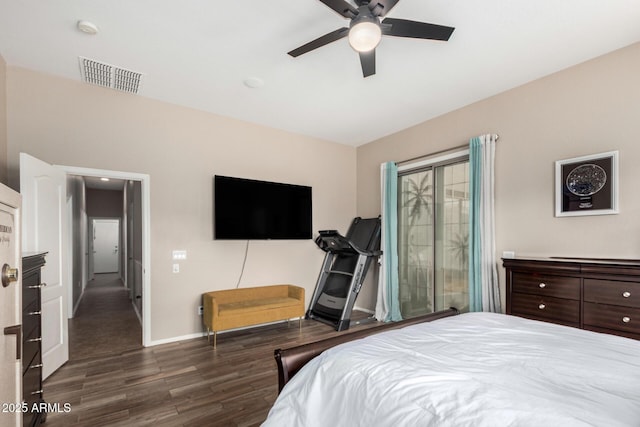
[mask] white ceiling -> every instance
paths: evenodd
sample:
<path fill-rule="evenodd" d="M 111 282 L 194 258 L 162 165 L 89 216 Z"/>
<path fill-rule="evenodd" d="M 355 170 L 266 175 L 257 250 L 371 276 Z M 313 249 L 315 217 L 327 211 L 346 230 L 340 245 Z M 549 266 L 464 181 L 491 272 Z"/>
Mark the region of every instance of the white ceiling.
<path fill-rule="evenodd" d="M 357 146 L 466 105 L 640 40 L 640 0 L 401 0 L 387 16 L 457 27 L 448 43 L 385 36 L 377 49 L 377 75 L 363 79 L 358 57 L 345 38 L 294 59 L 285 53 L 332 30 L 348 25 L 348 21 L 317 0 L 222 1 L 214 0 L 0 0 L 0 52 L 9 66 L 18 66 L 80 81 L 79 55 L 144 74 L 140 94 L 122 96 L 143 96 L 335 142 Z M 89 20 L 100 28 L 98 35 L 90 36 L 76 30 L 77 20 Z M 251 76 L 264 80 L 264 87 L 252 89 L 242 83 Z"/>

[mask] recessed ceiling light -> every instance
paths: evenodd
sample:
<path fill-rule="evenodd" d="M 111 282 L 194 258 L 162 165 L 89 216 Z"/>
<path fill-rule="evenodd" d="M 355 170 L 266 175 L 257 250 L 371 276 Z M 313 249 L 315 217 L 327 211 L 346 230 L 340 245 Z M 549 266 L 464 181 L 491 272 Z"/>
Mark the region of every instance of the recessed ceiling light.
<path fill-rule="evenodd" d="M 256 77 L 250 77 L 244 80 L 245 87 L 246 86 L 250 88 L 259 88 L 263 86 L 265 82 L 261 79 Z"/>
<path fill-rule="evenodd" d="M 77 24 L 77 28 L 81 31 L 87 34 L 94 35 L 98 33 L 98 27 L 94 24 L 88 21 L 83 20 L 79 20 Z"/>
<path fill-rule="evenodd" d="M 110 179 L 105 177 L 100 178 L 101 181 L 105 181 L 106 182 L 110 181 Z"/>

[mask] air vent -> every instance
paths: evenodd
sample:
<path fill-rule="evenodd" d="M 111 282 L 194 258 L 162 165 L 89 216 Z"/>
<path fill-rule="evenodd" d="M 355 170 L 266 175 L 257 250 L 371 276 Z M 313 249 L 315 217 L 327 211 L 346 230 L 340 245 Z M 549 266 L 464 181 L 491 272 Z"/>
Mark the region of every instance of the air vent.
<path fill-rule="evenodd" d="M 79 57 L 81 71 L 83 80 L 87 83 L 114 89 L 134 94 L 138 93 L 142 77 L 141 73 L 125 69 L 86 58 Z"/>

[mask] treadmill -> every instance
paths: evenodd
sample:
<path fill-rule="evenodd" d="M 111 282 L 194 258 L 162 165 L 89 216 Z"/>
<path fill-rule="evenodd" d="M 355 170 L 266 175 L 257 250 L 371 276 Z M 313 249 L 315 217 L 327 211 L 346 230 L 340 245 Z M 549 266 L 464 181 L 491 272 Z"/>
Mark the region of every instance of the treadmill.
<path fill-rule="evenodd" d="M 380 217 L 365 219 L 356 216 L 350 226 L 346 236 L 342 236 L 335 230 L 321 230 L 315 242 L 326 253 L 309 308 L 306 315 L 306 319 L 314 319 L 334 326 L 337 331 L 349 329 L 351 312 L 371 262 L 373 258 L 383 253 L 379 250 L 380 244 L 381 222 Z"/>

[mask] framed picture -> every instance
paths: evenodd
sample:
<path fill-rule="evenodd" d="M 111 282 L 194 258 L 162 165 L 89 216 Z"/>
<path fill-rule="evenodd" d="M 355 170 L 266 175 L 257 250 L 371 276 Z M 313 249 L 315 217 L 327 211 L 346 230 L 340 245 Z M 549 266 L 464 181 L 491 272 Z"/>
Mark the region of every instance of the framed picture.
<path fill-rule="evenodd" d="M 618 150 L 597 154 L 556 161 L 555 166 L 555 216 L 574 216 L 618 214 Z"/>

